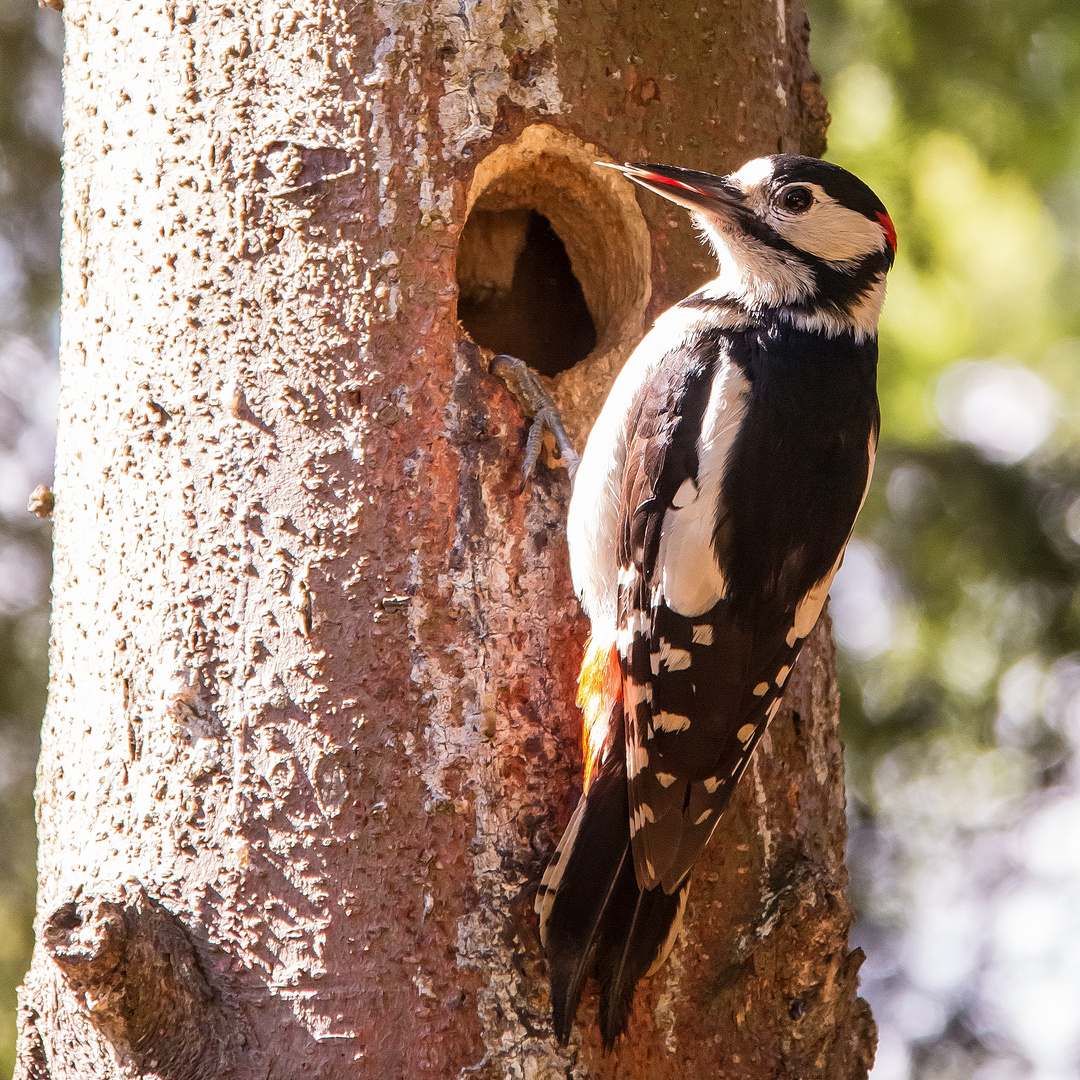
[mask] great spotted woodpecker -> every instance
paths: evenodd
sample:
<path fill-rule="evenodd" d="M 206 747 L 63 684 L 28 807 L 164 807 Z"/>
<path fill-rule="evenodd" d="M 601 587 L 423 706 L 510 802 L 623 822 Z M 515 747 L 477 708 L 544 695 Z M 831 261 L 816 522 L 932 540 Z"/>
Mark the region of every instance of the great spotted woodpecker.
<path fill-rule="evenodd" d="M 608 1046 L 625 1030 L 636 983 L 665 962 L 681 925 L 693 864 L 707 843 L 759 739 L 780 708 L 784 689 L 803 643 L 817 621 L 870 483 L 879 426 L 876 390 L 877 323 L 897 242 L 887 210 L 867 185 L 838 166 L 803 156 L 778 155 L 754 160 L 726 178 L 667 166 L 636 164 L 614 166 L 639 185 L 687 208 L 720 260 L 719 276 L 663 314 L 626 363 L 591 433 L 575 481 L 568 522 L 572 576 L 592 628 L 578 687 L 585 720 L 585 791 L 540 884 L 536 907 L 550 968 L 554 1029 L 561 1043 L 568 1040 L 586 977 L 599 979 L 601 1035 Z"/>

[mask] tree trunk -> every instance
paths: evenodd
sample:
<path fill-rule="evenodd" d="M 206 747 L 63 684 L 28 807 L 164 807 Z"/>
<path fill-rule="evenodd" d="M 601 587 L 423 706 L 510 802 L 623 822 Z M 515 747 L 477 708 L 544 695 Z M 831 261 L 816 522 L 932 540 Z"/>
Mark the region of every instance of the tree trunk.
<path fill-rule="evenodd" d="M 586 626 L 571 592 L 563 527 L 569 490 L 564 473 L 546 467 L 518 498 L 525 420 L 457 322 L 457 304 L 480 345 L 532 353 L 551 375 L 574 436 L 582 440 L 614 375 L 650 319 L 705 278 L 710 260 L 675 207 L 643 195 L 592 159 L 657 160 L 719 172 L 776 149 L 820 153 L 827 114 L 807 57 L 804 13 L 781 0 L 698 6 L 676 0 L 299 3 L 298 7 L 68 0 L 61 399 L 56 491 L 53 674 L 39 774 L 40 880 L 37 951 L 21 995 L 19 1077 L 289 1078 L 852 1077 L 865 1075 L 875 1038 L 848 949 L 842 770 L 832 649 L 823 626 L 805 651 L 787 700 L 695 876 L 685 934 L 667 967 L 640 988 L 628 1038 L 603 1057 L 588 995 L 575 1041 L 563 1051 L 550 1038 L 546 973 L 531 908 L 536 882 L 580 791 L 580 725 L 573 689 Z"/>

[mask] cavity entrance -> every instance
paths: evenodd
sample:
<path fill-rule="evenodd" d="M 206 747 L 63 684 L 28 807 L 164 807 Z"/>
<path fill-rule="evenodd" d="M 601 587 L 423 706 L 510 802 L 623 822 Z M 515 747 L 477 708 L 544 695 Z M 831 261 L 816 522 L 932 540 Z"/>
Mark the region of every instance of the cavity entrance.
<path fill-rule="evenodd" d="M 543 375 L 553 377 L 553 392 L 574 397 L 571 411 L 593 414 L 593 395 L 604 395 L 615 373 L 641 338 L 650 291 L 650 246 L 648 229 L 636 201 L 635 187 L 615 171 L 594 164 L 605 152 L 547 124 L 528 126 L 514 142 L 497 147 L 476 164 L 457 250 L 458 316 L 465 332 L 486 350 L 513 354 Z"/>
<path fill-rule="evenodd" d="M 517 356 L 542 375 L 553 376 L 585 359 L 597 344 L 596 324 L 564 243 L 546 216 L 533 208 L 485 209 L 478 204 L 468 217 L 460 240 L 457 273 L 459 289 L 458 318 L 471 338 L 485 349 Z"/>

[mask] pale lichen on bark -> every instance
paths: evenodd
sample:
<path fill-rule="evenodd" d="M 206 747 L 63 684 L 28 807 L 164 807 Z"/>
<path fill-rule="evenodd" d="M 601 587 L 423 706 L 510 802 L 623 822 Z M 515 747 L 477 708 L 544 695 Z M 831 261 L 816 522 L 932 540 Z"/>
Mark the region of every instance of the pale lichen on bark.
<path fill-rule="evenodd" d="M 456 157 L 491 136 L 497 118 L 499 97 L 506 95 L 518 106 L 544 116 L 561 113 L 564 107 L 555 62 L 558 5 L 550 0 L 494 0 L 467 4 L 443 1 L 437 8 L 447 58 L 438 110 L 439 122 L 445 138 L 445 151 Z M 541 69 L 526 83 L 512 77 L 512 66 L 516 57 L 531 54 L 544 57 Z"/>

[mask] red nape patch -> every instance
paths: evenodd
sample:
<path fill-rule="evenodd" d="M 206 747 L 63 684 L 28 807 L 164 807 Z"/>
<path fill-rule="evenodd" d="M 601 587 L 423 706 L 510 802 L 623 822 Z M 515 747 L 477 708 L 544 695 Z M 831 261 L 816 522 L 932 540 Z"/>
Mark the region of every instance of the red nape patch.
<path fill-rule="evenodd" d="M 608 734 L 611 712 L 621 696 L 622 688 L 621 671 L 615 643 L 599 642 L 590 637 L 587 643 L 579 677 L 577 703 L 584 715 L 583 738 L 584 790 L 587 791 Z"/>
<path fill-rule="evenodd" d="M 897 235 L 893 224 L 888 214 L 880 211 L 876 216 L 885 234 L 888 243 L 894 253 L 897 251 Z"/>

